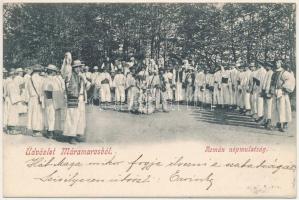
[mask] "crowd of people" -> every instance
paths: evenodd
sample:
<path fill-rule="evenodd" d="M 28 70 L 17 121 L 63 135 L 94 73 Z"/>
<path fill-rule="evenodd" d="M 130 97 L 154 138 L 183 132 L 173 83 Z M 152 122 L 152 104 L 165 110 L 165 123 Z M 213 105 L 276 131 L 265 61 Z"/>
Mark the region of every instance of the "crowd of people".
<path fill-rule="evenodd" d="M 26 130 L 33 136 L 45 136 L 49 138 L 55 137 L 56 133 L 60 131 L 67 140 L 73 144 L 84 140 L 86 121 L 85 104 L 92 104 L 104 109 L 113 104 L 116 110 L 126 111 L 135 114 L 151 114 L 155 112 L 169 112 L 169 104 L 186 104 L 192 106 L 199 106 L 206 109 L 221 110 L 228 112 L 238 112 L 242 115 L 249 115 L 258 123 L 271 130 L 276 128 L 283 132 L 287 130 L 288 124 L 292 119 L 290 96 L 295 87 L 295 76 L 288 66 L 281 60 L 266 62 L 257 61 L 250 64 L 240 64 L 242 63 L 216 65 L 212 68 L 195 63 L 194 60 L 183 59 L 182 61 L 165 62 L 162 56 L 156 60 L 147 57 L 141 60 L 137 60 L 132 56 L 129 61 L 123 61 L 119 59 L 112 60 L 108 57 L 98 66 L 89 67 L 78 60 L 73 61 L 71 53 L 66 52 L 61 69 L 51 64 L 45 67 L 38 64 L 31 67 L 3 70 L 4 125 L 5 131 L 9 134 L 20 134 L 21 117 L 26 115 Z"/>

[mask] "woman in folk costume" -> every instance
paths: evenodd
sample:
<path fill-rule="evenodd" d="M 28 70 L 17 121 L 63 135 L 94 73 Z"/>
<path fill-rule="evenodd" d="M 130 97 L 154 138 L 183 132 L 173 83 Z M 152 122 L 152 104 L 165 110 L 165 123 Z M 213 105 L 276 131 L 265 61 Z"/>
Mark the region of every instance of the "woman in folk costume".
<path fill-rule="evenodd" d="M 28 102 L 28 115 L 27 128 L 28 130 L 32 130 L 32 136 L 39 137 L 37 136 L 42 136 L 42 132 L 44 128 L 44 115 L 43 111 L 42 106 L 44 103 L 43 99 L 44 101 L 43 94 L 44 96 L 43 89 L 44 77 L 39 74 L 43 71 L 43 66 L 37 64 L 33 66 L 33 70 L 31 76 L 31 78 L 27 81 L 26 86 L 26 87 L 28 94 L 29 99 Z"/>
<path fill-rule="evenodd" d="M 48 75 L 45 79 L 43 85 L 44 98 L 44 102 L 43 106 L 45 115 L 45 126 L 47 130 L 47 137 L 52 139 L 54 135 L 54 131 L 61 131 L 63 130 L 62 126 L 63 118 L 62 118 L 65 105 L 64 98 L 64 89 L 65 87 L 62 78 L 61 79 L 59 75 L 57 75 L 58 70 L 56 66 L 49 64 L 46 69 Z"/>
<path fill-rule="evenodd" d="M 277 129 L 278 127 L 280 131 L 284 132 L 286 131 L 288 127 L 288 123 L 292 121 L 292 116 L 291 105 L 290 101 L 289 94 L 293 92 L 295 87 L 296 82 L 295 79 L 294 75 L 288 71 L 284 70 L 282 67 L 282 62 L 283 61 L 279 60 L 276 63 L 276 69 L 273 74 L 272 76 L 271 85 L 270 91 L 273 96 L 273 105 L 272 112 L 273 110 L 272 119 L 274 124 L 276 123 Z"/>
<path fill-rule="evenodd" d="M 198 67 L 195 77 L 195 86 L 194 97 L 194 101 L 197 105 L 198 101 L 201 105 L 204 101 L 205 85 L 205 74 L 203 69 L 199 68 Z"/>
<path fill-rule="evenodd" d="M 72 61 L 72 56 L 70 52 L 66 52 L 64 58 L 63 63 L 61 69 L 61 74 L 63 78 L 66 82 L 68 82 L 72 73 L 72 65 L 71 67 Z"/>
<path fill-rule="evenodd" d="M 67 85 L 66 84 L 67 102 L 66 114 L 65 118 L 63 135 L 68 137 L 69 143 L 74 144 L 79 141 L 82 141 L 84 137 L 86 125 L 85 113 L 86 91 L 86 84 L 84 80 L 80 74 L 80 68 L 82 65 L 80 60 L 75 60 L 72 69 L 72 73 L 69 81 Z"/>

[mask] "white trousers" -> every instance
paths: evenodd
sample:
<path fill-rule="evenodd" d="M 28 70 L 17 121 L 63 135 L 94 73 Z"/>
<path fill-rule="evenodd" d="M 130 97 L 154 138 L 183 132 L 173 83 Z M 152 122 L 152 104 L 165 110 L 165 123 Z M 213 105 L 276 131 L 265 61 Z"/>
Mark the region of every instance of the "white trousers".
<path fill-rule="evenodd" d="M 273 100 L 272 98 L 266 99 L 268 98 L 264 99 L 264 111 L 265 119 L 272 119 L 272 104 Z"/>
<path fill-rule="evenodd" d="M 183 101 L 184 99 L 184 95 L 185 97 L 184 92 L 185 91 L 182 87 L 182 83 L 178 82 L 176 84 L 175 96 L 175 100 L 178 101 Z"/>
<path fill-rule="evenodd" d="M 167 99 L 169 100 L 173 100 L 173 91 L 170 84 L 168 82 L 166 85 Z"/>
<path fill-rule="evenodd" d="M 244 99 L 244 105 L 246 110 L 250 110 L 251 109 L 250 98 L 250 93 L 249 93 L 245 91 L 243 94 L 244 96 L 243 95 Z"/>
<path fill-rule="evenodd" d="M 223 103 L 223 91 L 221 88 L 219 91 L 218 87 L 215 87 L 214 90 L 214 105 L 222 105 Z"/>
<path fill-rule="evenodd" d="M 264 116 L 264 98 L 259 96 L 257 98 L 257 116 L 260 117 Z"/>
<path fill-rule="evenodd" d="M 136 104 L 138 101 L 138 91 L 139 91 L 137 87 L 132 87 L 128 89 L 128 110 L 132 110 L 135 102 Z"/>
<path fill-rule="evenodd" d="M 63 134 L 66 136 L 71 136 L 84 135 L 85 130 L 86 126 L 85 105 L 84 97 L 81 95 L 79 98 L 79 103 L 77 108 L 68 108 L 66 109 L 66 113 L 64 125 L 64 129 Z"/>
<path fill-rule="evenodd" d="M 45 109 L 45 117 L 44 115 L 45 122 L 45 126 L 48 131 L 52 131 L 57 130 L 62 131 L 63 129 L 63 109 L 55 109 L 53 101 L 49 101 Z"/>
<path fill-rule="evenodd" d="M 38 97 L 31 97 L 29 98 L 28 107 L 28 114 L 27 129 L 32 130 L 38 131 L 42 131 L 44 128 L 44 116 L 42 106 L 39 102 L 38 99 Z"/>
<path fill-rule="evenodd" d="M 258 104 L 257 106 L 258 102 L 257 103 L 258 99 L 258 93 L 254 91 L 250 96 L 251 106 L 251 110 L 252 114 L 257 114 L 258 110 Z"/>
<path fill-rule="evenodd" d="M 125 100 L 125 90 L 124 86 L 117 86 L 115 89 L 115 98 L 116 102 L 122 102 L 122 104 Z"/>
<path fill-rule="evenodd" d="M 274 95 L 273 99 L 272 112 L 272 120 L 274 124 L 278 122 L 282 123 L 287 122 L 291 122 L 292 120 L 291 106 L 289 96 L 288 94 L 283 94 L 282 96 L 278 97 Z"/>
<path fill-rule="evenodd" d="M 194 95 L 193 90 L 193 86 L 192 85 L 188 85 L 186 89 L 186 100 L 188 103 L 193 101 L 193 97 Z"/>
<path fill-rule="evenodd" d="M 101 102 L 111 102 L 111 93 L 109 84 L 102 84 L 101 87 L 100 91 L 101 93 Z"/>

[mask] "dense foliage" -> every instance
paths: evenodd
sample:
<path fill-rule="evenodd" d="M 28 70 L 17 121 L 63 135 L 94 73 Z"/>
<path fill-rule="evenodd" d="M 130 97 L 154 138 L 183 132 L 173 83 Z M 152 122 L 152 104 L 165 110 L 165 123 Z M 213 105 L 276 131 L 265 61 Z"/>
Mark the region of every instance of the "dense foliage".
<path fill-rule="evenodd" d="M 295 4 L 30 4 L 4 4 L 4 67 L 25 67 L 36 63 L 47 64 L 52 63 L 60 66 L 65 52 L 70 51 L 74 57 L 83 60 L 86 64 L 91 66 L 100 64 L 105 55 L 114 58 L 129 59 L 131 55 L 140 58 L 147 56 L 157 59 L 160 55 L 166 59 L 173 58 L 181 58 L 186 57 L 191 58 L 206 66 L 213 66 L 217 64 L 241 62 L 248 63 L 258 60 L 272 60 L 276 58 L 283 58 L 295 71 Z"/>

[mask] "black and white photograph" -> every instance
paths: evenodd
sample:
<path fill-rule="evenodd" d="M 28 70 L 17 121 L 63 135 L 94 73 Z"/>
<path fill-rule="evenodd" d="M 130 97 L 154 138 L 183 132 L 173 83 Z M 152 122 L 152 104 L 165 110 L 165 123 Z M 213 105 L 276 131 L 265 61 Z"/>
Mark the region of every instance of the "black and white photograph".
<path fill-rule="evenodd" d="M 23 172 L 27 170 L 33 175 L 22 181 L 42 187 L 62 187 L 62 179 L 73 176 L 57 170 L 52 172 L 67 148 L 71 150 L 64 159 L 77 159 L 82 165 L 82 169 L 74 167 L 79 181 L 65 193 L 53 190 L 53 195 L 43 189 L 36 191 L 22 189 L 18 192 L 12 185 L 17 182 L 17 178 L 8 175 L 4 176 L 4 194 L 15 197 L 30 196 L 35 197 L 74 196 L 105 196 L 128 197 L 132 196 L 185 197 L 294 197 L 296 193 L 296 22 L 296 3 L 236 3 L 231 2 L 213 3 L 209 2 L 193 3 L 102 3 L 70 3 L 66 2 L 12 3 L 2 4 L 3 44 L 2 86 L 3 90 L 2 106 L 3 152 L 4 173 L 12 174 L 16 165 Z M 126 173 L 139 167 L 141 171 L 125 175 L 112 169 L 104 174 L 113 176 L 91 184 L 92 169 L 84 168 L 86 155 L 92 160 L 97 147 L 101 147 L 99 151 L 110 162 L 129 163 Z M 206 160 L 207 170 L 217 170 L 201 176 L 191 174 L 192 178 L 181 178 L 184 174 L 193 173 L 195 164 L 191 170 L 182 167 L 194 162 L 188 159 L 198 158 L 195 152 Z M 149 168 L 144 171 L 151 173 L 142 180 L 143 167 L 148 153 L 155 162 L 158 170 L 174 165 L 178 170 L 170 173 L 170 178 L 162 179 L 169 174 Z M 122 190 L 87 193 L 88 187 L 111 187 L 112 182 Z M 33 174 L 34 170 L 42 170 L 38 164 L 43 165 L 51 165 L 47 172 Z M 230 174 L 238 187 L 234 188 L 223 180 L 231 180 L 225 173 Z M 225 162 L 226 157 L 231 163 L 235 159 L 238 164 L 231 166 Z M 183 191 L 172 191 L 177 187 L 191 187 Z M 148 191 L 134 190 L 142 186 L 149 187 Z M 12 157 L 21 156 L 21 161 L 14 161 Z M 123 191 L 124 187 L 130 187 L 131 192 Z M 119 173 L 123 179 L 113 179 Z M 244 171 L 232 172 L 233 167 Z M 261 182 L 257 186 L 252 182 Z M 227 186 L 227 193 L 222 190 Z"/>

